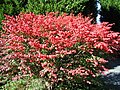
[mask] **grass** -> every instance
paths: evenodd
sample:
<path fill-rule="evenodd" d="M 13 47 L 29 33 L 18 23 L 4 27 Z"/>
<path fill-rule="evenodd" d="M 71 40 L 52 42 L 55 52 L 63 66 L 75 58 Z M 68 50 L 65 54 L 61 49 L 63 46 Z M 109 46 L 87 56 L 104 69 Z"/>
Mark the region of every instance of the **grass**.
<path fill-rule="evenodd" d="M 26 78 L 14 81 L 9 81 L 4 85 L 0 87 L 0 90 L 47 90 L 45 83 L 45 80 L 41 78 L 28 77 L 24 77 Z"/>

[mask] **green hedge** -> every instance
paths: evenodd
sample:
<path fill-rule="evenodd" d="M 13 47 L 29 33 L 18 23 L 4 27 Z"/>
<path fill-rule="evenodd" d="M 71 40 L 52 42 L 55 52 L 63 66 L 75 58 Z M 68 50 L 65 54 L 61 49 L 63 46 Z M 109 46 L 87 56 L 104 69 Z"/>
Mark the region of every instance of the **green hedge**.
<path fill-rule="evenodd" d="M 120 10 L 120 0 L 100 0 L 102 7 L 103 8 L 108 9 L 106 10 L 110 10 L 111 7 L 113 7 L 117 9 Z M 119 12 L 120 12 L 120 11 L 119 11 Z"/>
<path fill-rule="evenodd" d="M 90 0 L 28 0 L 28 4 L 27 4 L 25 9 L 24 10 L 24 11 L 29 12 L 34 12 L 36 14 L 45 14 L 47 12 L 54 12 L 58 11 L 62 13 L 63 12 L 69 13 L 72 12 L 75 14 L 79 14 L 77 13 L 82 12 L 85 6 L 84 5 L 85 1 L 86 2 Z"/>

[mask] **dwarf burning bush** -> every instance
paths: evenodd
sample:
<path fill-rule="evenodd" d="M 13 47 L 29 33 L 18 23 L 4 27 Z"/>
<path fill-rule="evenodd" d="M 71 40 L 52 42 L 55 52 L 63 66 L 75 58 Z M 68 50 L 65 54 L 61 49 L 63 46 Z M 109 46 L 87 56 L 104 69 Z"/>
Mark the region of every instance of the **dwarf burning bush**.
<path fill-rule="evenodd" d="M 68 81 L 71 81 L 78 84 L 78 83 L 83 82 L 91 84 L 93 83 L 91 79 L 92 78 L 96 77 L 103 70 L 106 68 L 102 65 L 107 61 L 97 56 L 97 53 L 113 53 L 118 50 L 120 50 L 120 38 L 119 33 L 111 31 L 110 30 L 111 25 L 107 23 L 103 23 L 98 25 L 96 24 L 91 24 L 91 19 L 87 17 L 83 17 L 80 13 L 76 16 L 72 15 L 74 14 L 68 15 L 64 14 L 60 15 L 57 13 L 50 12 L 52 13 L 48 13 L 45 15 L 36 15 L 32 13 L 26 14 L 28 13 L 22 13 L 15 17 L 6 15 L 6 19 L 4 20 L 3 21 L 3 27 L 4 33 L 1 34 L 1 48 L 4 52 L 1 52 L 0 68 L 0 72 L 7 75 L 12 76 L 12 79 L 18 79 L 25 75 L 29 74 L 30 76 L 35 75 L 46 78 L 49 81 L 54 84 L 59 84 L 63 82 L 68 84 Z"/>

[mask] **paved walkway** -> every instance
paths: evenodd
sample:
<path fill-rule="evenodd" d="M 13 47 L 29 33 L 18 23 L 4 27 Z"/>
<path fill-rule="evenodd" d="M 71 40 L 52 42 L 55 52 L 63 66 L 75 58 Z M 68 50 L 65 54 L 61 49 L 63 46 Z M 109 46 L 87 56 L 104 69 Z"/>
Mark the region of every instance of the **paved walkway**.
<path fill-rule="evenodd" d="M 110 60 L 107 64 L 107 65 L 110 69 L 109 70 L 104 72 L 106 75 L 107 76 L 102 76 L 102 78 L 104 81 L 104 82 L 108 88 L 107 90 L 120 90 L 120 58 L 115 59 L 117 60 Z"/>

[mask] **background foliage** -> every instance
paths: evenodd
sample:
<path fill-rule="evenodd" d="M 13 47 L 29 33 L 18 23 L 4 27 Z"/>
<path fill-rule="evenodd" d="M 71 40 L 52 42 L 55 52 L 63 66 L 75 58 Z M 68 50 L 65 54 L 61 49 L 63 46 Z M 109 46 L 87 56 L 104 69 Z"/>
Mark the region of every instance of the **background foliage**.
<path fill-rule="evenodd" d="M 84 3 L 88 1 L 89 0 L 28 0 L 28 4 L 26 6 L 25 11 L 28 12 L 34 12 L 36 14 L 45 14 L 47 12 L 54 12 L 59 11 L 60 13 L 65 12 L 65 13 L 69 13 L 73 12 L 74 14 L 78 14 L 78 13 L 83 11 L 85 6 Z"/>

